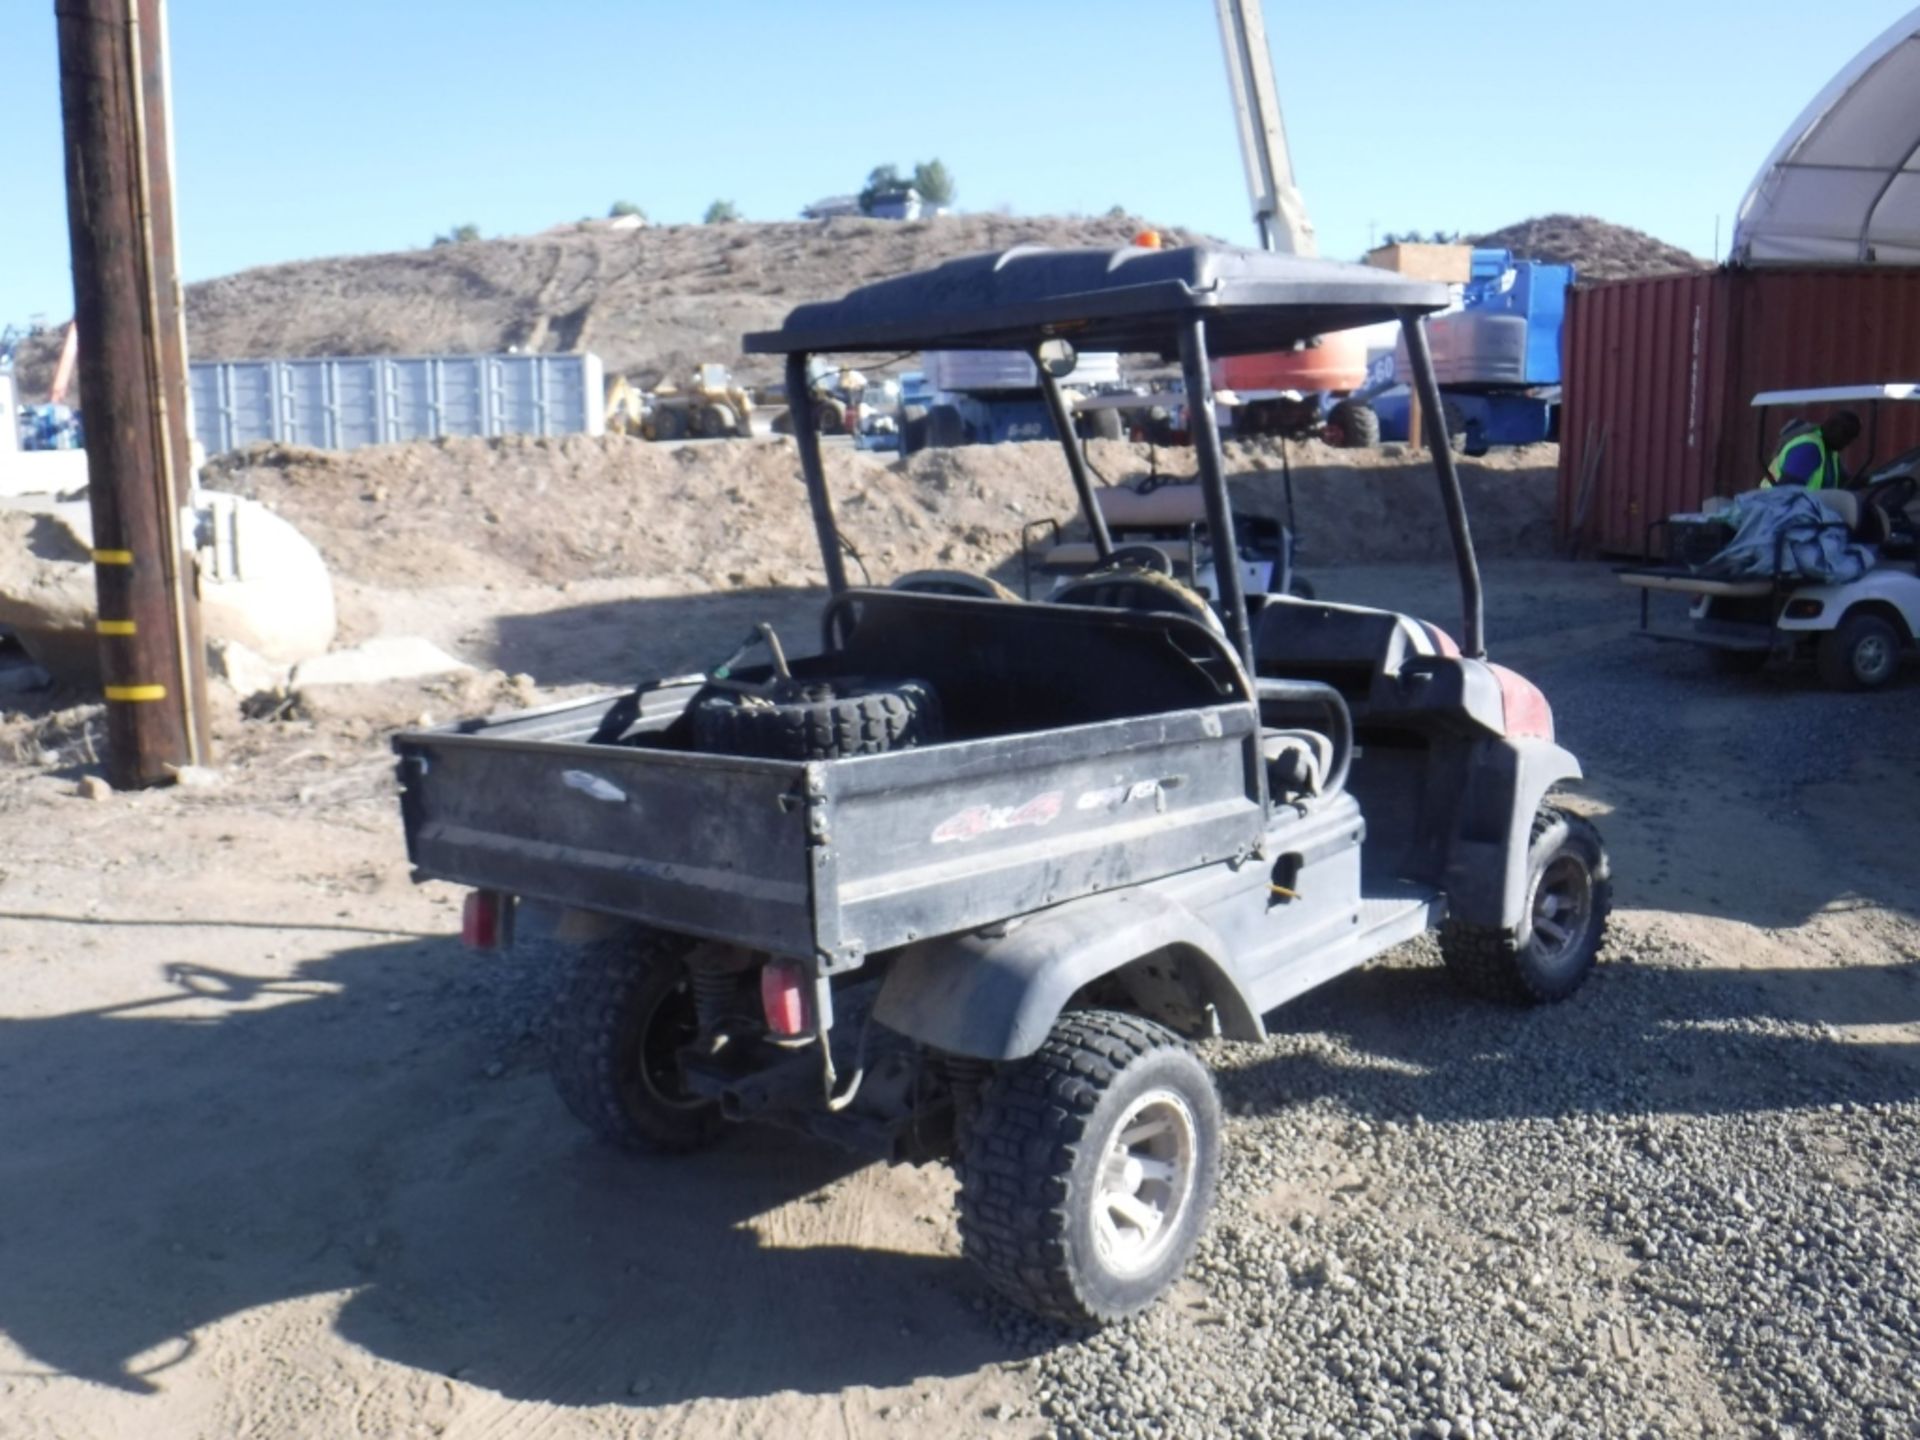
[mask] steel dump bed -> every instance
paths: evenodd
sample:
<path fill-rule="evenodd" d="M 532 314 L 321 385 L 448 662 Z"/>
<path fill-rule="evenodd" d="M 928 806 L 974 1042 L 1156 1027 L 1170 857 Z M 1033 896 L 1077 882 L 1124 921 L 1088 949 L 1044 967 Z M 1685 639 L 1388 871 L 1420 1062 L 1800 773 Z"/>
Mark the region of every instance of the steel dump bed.
<path fill-rule="evenodd" d="M 1252 850 L 1262 829 L 1257 715 L 1240 668 L 1217 635 L 1178 617 L 856 590 L 834 604 L 829 629 L 845 634 L 821 661 L 846 674 L 914 675 L 950 697 L 948 742 L 888 753 L 801 763 L 695 752 L 681 745 L 682 714 L 701 689 L 697 682 L 646 690 L 637 711 L 619 695 L 397 737 L 407 843 L 417 874 L 634 918 L 654 926 L 844 968 L 915 939 L 967 931 L 1084 895 L 1239 857 Z M 1002 723 L 991 697 L 1018 693 L 1022 711 L 1056 723 L 1016 729 Z M 616 705 L 633 714 L 622 743 L 593 743 Z"/>

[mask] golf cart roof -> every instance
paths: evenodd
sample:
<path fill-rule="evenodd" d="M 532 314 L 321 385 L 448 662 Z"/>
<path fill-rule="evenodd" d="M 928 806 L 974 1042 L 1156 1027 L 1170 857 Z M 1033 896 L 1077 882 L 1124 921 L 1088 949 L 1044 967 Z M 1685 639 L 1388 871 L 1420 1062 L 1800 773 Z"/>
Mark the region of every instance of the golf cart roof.
<path fill-rule="evenodd" d="M 1209 352 L 1217 355 L 1281 350 L 1329 332 L 1400 318 L 1404 311 L 1439 311 L 1450 302 L 1448 287 L 1368 266 L 1223 246 L 1100 249 L 1021 246 L 999 253 L 970 256 L 856 289 L 838 300 L 796 306 L 777 330 L 747 335 L 744 349 L 755 354 L 944 349 L 1029 349 L 1050 336 L 1066 338 L 1079 350 L 1173 353 L 1183 324 L 1205 317 Z"/>
<path fill-rule="evenodd" d="M 1757 393 L 1751 402 L 1754 408 L 1807 404 L 1811 405 L 1852 402 L 1901 401 L 1920 400 L 1920 383 L 1910 382 L 1777 390 Z"/>

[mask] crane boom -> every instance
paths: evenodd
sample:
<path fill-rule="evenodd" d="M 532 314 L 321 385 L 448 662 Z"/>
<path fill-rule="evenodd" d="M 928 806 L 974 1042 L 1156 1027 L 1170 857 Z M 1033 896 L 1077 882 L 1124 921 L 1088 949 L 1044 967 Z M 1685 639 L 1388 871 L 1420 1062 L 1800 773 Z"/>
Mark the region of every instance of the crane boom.
<path fill-rule="evenodd" d="M 1314 231 L 1296 187 L 1268 51 L 1260 0 L 1216 0 L 1230 89 L 1256 226 L 1263 249 L 1305 256 L 1317 255 Z"/>

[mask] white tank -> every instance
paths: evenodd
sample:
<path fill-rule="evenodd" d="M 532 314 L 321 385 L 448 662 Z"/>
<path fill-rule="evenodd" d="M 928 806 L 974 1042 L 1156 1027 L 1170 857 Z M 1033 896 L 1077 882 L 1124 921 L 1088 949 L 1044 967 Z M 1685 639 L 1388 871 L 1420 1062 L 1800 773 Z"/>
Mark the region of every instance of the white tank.
<path fill-rule="evenodd" d="M 952 351 L 928 351 L 923 353 L 923 368 L 929 385 L 936 390 L 957 392 L 1028 391 L 1039 389 L 1038 373 L 1031 357 L 1018 350 L 960 350 Z M 1063 384 L 1080 390 L 1120 382 L 1120 355 L 1116 352 L 1081 352 L 1074 370 L 1063 379 Z"/>

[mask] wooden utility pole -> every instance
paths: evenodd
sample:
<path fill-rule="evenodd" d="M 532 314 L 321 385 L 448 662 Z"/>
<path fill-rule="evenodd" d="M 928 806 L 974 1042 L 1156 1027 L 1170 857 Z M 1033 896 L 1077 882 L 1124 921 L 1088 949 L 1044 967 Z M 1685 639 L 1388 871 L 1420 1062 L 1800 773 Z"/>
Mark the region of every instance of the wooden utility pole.
<path fill-rule="evenodd" d="M 191 466 L 183 318 L 175 252 L 164 0 L 56 0 L 81 403 L 84 417 L 111 782 L 119 789 L 166 783 L 184 766 L 208 763 L 204 649 L 200 636 L 195 556 L 181 525 Z"/>

